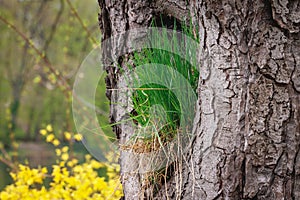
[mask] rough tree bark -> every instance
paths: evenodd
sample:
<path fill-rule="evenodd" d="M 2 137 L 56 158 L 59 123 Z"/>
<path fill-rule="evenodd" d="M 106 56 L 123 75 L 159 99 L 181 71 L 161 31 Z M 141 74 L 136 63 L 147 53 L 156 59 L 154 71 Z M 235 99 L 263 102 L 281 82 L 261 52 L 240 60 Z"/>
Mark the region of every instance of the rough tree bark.
<path fill-rule="evenodd" d="M 200 46 L 207 55 L 200 69 L 200 77 L 198 89 L 198 100 L 195 112 L 194 130 L 195 138 L 191 150 L 169 180 L 151 197 L 143 189 L 141 178 L 135 174 L 122 173 L 122 181 L 126 199 L 140 199 L 144 198 L 163 199 L 300 199 L 300 46 L 300 1 L 286 0 L 260 0 L 256 1 L 246 0 L 242 1 L 234 0 L 215 1 L 209 0 L 205 1 L 197 0 L 189 2 L 181 0 L 117 0 L 107 1 L 99 0 L 100 10 L 99 21 L 103 36 L 103 40 L 123 31 L 139 27 L 147 27 L 152 18 L 161 14 L 172 16 L 180 20 L 191 17 L 194 24 L 199 24 Z M 116 66 L 112 65 L 106 68 L 108 73 L 107 82 L 107 89 L 117 89 L 117 83 L 125 80 L 119 80 L 120 72 Z M 115 122 L 121 120 L 124 112 L 117 104 L 111 104 L 111 121 Z M 115 127 L 115 131 L 121 141 L 126 139 L 131 130 L 127 131 L 126 127 Z M 108 90 L 107 95 L 112 102 L 121 101 L 114 91 Z M 129 161 L 121 157 L 121 168 Z M 120 64 L 126 62 L 126 57 L 119 60 Z M 111 54 L 116 50 L 112 48 Z"/>

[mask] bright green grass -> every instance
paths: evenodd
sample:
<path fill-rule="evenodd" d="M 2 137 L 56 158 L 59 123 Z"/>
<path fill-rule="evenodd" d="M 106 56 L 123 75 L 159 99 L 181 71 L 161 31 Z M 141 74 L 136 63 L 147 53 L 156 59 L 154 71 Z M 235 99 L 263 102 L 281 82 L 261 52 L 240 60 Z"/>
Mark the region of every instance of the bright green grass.
<path fill-rule="evenodd" d="M 159 136 L 162 142 L 166 142 L 173 137 L 180 125 L 181 108 L 180 103 L 175 95 L 171 90 L 164 86 L 152 83 L 146 84 L 134 90 L 132 95 L 132 99 L 134 110 L 131 114 L 131 117 L 138 125 L 145 126 L 149 125 L 151 117 L 151 107 L 159 103 L 166 112 L 165 126 L 160 131 Z M 189 82 L 195 93 L 197 88 L 199 73 L 196 67 L 191 65 L 188 61 L 178 55 L 171 53 L 175 48 L 179 49 L 188 55 L 189 46 L 185 44 L 185 41 L 179 39 L 173 35 L 169 35 L 164 31 L 158 35 L 154 42 L 158 42 L 158 44 L 163 45 L 165 49 L 169 49 L 170 51 L 151 48 L 144 49 L 140 52 L 136 52 L 133 54 L 134 66 L 138 66 L 146 64 L 157 63 L 173 68 L 181 74 Z M 193 31 L 192 25 L 183 24 L 181 28 L 182 33 L 192 38 L 198 42 L 198 36 L 195 37 L 193 33 L 198 31 Z M 174 21 L 174 35 L 176 31 L 176 24 Z M 153 74 L 144 74 L 141 76 L 153 76 Z M 138 79 L 143 79 L 144 77 L 139 76 Z M 155 28 L 155 23 L 152 24 Z M 132 68 L 134 67 L 130 66 L 128 67 Z"/>

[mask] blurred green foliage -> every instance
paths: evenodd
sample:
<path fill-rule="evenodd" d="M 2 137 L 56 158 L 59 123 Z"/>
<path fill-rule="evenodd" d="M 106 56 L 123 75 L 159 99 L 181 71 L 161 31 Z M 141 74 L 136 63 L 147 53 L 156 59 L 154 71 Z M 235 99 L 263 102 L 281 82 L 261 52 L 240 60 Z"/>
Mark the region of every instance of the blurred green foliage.
<path fill-rule="evenodd" d="M 77 70 L 85 56 L 100 42 L 100 35 L 97 18 L 98 8 L 97 1 L 93 0 L 82 1 L 78 0 L 58 0 L 54 1 L 44 0 L 18 0 L 13 1 L 7 0 L 2 0 L 0 4 L 0 33 L 1 37 L 0 48 L 0 111 L 0 140 L 8 146 L 10 146 L 11 138 L 14 134 L 17 140 L 40 140 L 39 129 L 46 124 L 52 124 L 58 135 L 66 131 L 75 131 L 72 117 L 71 106 L 71 89 Z M 104 90 L 105 86 L 103 79 L 99 86 L 99 93 L 97 93 L 97 99 L 102 99 L 99 102 L 106 102 Z M 100 110 L 108 111 L 108 104 L 104 103 L 104 105 L 98 105 Z M 101 120 L 105 124 L 107 119 L 102 118 Z M 36 53 L 35 48 L 41 53 Z M 111 131 L 108 127 L 107 132 Z M 61 138 L 62 136 L 56 135 Z"/>

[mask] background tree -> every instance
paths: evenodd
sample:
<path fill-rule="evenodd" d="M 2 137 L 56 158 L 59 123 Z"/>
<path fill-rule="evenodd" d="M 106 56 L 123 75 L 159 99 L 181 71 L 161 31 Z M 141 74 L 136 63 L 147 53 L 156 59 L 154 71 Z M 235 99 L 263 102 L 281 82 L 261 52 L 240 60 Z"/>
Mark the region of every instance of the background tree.
<path fill-rule="evenodd" d="M 130 29 L 149 26 L 152 19 L 160 15 L 172 17 L 182 21 L 191 17 L 194 25 L 199 25 L 200 46 L 202 55 L 198 55 L 204 64 L 200 68 L 200 78 L 198 88 L 199 93 L 193 130 L 196 137 L 192 144 L 191 150 L 179 164 L 179 168 L 174 169 L 171 178 L 164 182 L 158 191 L 148 193 L 144 187 L 142 177 L 135 173 L 122 173 L 122 181 L 126 199 L 136 199 L 145 197 L 156 199 L 300 199 L 300 193 L 300 127 L 299 123 L 300 115 L 300 41 L 299 12 L 300 6 L 298 1 L 248 1 L 160 1 L 137 0 L 123 1 L 109 1 L 99 0 L 100 10 L 99 20 L 104 40 L 113 35 Z M 108 73 L 107 86 L 108 90 L 107 94 L 112 102 L 117 102 L 126 97 L 116 95 L 117 84 L 124 80 L 118 79 L 123 72 L 115 64 L 106 68 Z M 119 121 L 125 113 L 115 104 L 111 104 L 111 119 L 113 123 Z M 120 125 L 113 129 L 123 142 L 131 130 Z M 121 169 L 131 160 L 121 156 Z M 119 62 L 121 66 L 129 60 L 125 55 Z M 114 54 L 118 47 L 113 45 L 110 53 Z"/>

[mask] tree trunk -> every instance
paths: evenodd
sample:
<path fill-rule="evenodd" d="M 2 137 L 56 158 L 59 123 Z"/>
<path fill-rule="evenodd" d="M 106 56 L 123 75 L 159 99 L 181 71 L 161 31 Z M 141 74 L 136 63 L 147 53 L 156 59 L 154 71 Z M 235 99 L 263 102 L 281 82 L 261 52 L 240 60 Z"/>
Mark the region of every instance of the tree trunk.
<path fill-rule="evenodd" d="M 156 192 L 149 192 L 144 186 L 142 175 L 122 171 L 127 162 L 132 162 L 122 153 L 120 160 L 122 176 L 122 182 L 126 199 L 258 199 L 300 199 L 300 61 L 300 14 L 300 5 L 298 1 L 286 0 L 278 1 L 274 0 L 244 1 L 206 1 L 196 0 L 189 3 L 185 1 L 137 0 L 127 0 L 109 1 L 99 0 L 101 11 L 99 17 L 100 26 L 104 40 L 114 35 L 134 28 L 147 27 L 152 18 L 161 14 L 174 17 L 180 20 L 192 17 L 193 24 L 197 24 L 199 28 L 201 56 L 200 77 L 198 88 L 198 99 L 196 107 L 193 132 L 195 136 L 189 152 L 172 169 L 171 178 L 164 180 Z M 108 74 L 107 81 L 107 95 L 111 102 L 124 102 L 126 98 L 117 92 L 118 86 L 124 80 L 120 78 L 122 72 L 115 64 L 106 68 Z M 121 121 L 127 112 L 117 104 L 111 103 L 111 122 Z M 114 126 L 117 135 L 121 142 L 127 139 L 133 129 L 124 125 Z M 110 53 L 114 55 L 119 47 L 117 43 L 112 45 Z M 128 61 L 128 57 L 124 56 L 118 60 L 121 65 Z"/>

